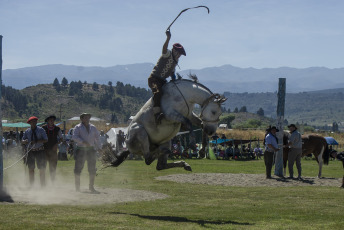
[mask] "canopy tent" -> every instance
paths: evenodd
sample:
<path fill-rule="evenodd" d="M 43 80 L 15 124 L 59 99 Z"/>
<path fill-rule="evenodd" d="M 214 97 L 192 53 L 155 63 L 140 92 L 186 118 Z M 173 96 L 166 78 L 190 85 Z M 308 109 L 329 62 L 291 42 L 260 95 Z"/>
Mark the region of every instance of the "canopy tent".
<path fill-rule="evenodd" d="M 255 142 L 259 140 L 248 140 L 232 139 L 222 139 L 218 138 L 217 140 L 212 140 L 208 142 L 214 144 L 230 143 L 234 143 L 234 145 L 246 144 L 251 142 Z"/>
<path fill-rule="evenodd" d="M 3 128 L 4 127 L 19 128 L 29 128 L 30 126 L 30 124 L 22 122 L 17 122 L 19 123 L 2 123 Z M 38 127 L 39 126 L 43 124 L 44 124 L 44 122 L 42 123 L 37 123 Z"/>
<path fill-rule="evenodd" d="M 124 135 L 127 135 L 128 127 L 119 127 L 115 128 L 112 128 L 106 133 L 108 137 L 107 140 L 108 143 L 110 143 L 116 147 L 117 141 L 117 134 L 118 134 L 120 130 L 124 132 Z"/>
<path fill-rule="evenodd" d="M 332 137 L 325 137 L 326 141 L 328 145 L 338 145 L 338 142 Z"/>

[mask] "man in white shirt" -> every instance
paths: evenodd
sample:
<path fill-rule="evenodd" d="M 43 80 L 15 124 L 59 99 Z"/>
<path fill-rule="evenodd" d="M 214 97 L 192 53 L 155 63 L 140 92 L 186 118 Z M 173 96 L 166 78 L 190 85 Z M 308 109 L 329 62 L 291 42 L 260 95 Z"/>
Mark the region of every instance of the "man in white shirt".
<path fill-rule="evenodd" d="M 75 155 L 75 166 L 74 170 L 75 178 L 75 185 L 76 191 L 80 191 L 80 175 L 83 168 L 86 160 L 87 160 L 88 169 L 89 175 L 89 190 L 93 193 L 98 193 L 94 188 L 94 183 L 96 172 L 96 161 L 97 159 L 96 150 L 99 150 L 101 148 L 100 135 L 98 131 L 95 126 L 90 123 L 91 114 L 87 113 L 80 114 L 81 123 L 75 126 L 73 135 L 72 139 L 77 145 L 77 149 Z"/>

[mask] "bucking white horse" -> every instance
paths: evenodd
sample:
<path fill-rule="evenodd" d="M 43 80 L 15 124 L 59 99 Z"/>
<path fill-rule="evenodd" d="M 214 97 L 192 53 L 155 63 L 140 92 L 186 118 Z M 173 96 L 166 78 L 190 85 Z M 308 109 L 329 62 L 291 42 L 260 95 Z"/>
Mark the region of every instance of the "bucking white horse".
<path fill-rule="evenodd" d="M 213 135 L 216 131 L 218 124 L 220 115 L 222 114 L 221 105 L 226 99 L 218 94 L 214 94 L 205 86 L 195 81 L 181 79 L 166 83 L 163 87 L 163 95 L 161 101 L 161 108 L 165 116 L 158 125 L 153 114 L 153 102 L 152 98 L 149 99 L 132 120 L 128 128 L 128 133 L 126 139 L 126 145 L 128 150 L 115 154 L 115 157 L 110 160 L 111 166 L 119 166 L 125 159 L 131 153 L 143 156 L 147 165 L 149 165 L 156 159 L 158 159 L 156 170 L 161 170 L 176 167 L 184 167 L 185 170 L 191 171 L 190 165 L 183 161 L 167 163 L 168 156 L 170 152 L 170 140 L 176 136 L 182 125 L 192 132 L 192 125 L 202 127 L 204 133 L 208 135 Z M 195 104 L 201 105 L 201 111 L 199 116 L 194 113 L 193 110 Z"/>

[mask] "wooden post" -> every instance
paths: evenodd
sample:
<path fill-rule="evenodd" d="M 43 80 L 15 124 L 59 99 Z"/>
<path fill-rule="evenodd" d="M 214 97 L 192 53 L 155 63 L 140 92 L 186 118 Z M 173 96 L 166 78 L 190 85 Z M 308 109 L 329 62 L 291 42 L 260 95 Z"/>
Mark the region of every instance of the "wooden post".
<path fill-rule="evenodd" d="M 2 126 L 2 112 L 1 103 L 0 104 L 0 137 L 1 141 L 0 148 L 0 191 L 2 191 L 3 187 L 3 158 L 2 141 L 3 137 Z M 0 36 L 0 101 L 1 101 L 1 97 L 2 79 L 2 38 L 3 38 L 1 34 Z"/>
<path fill-rule="evenodd" d="M 274 173 L 276 176 L 283 177 L 283 128 L 284 114 L 285 104 L 286 84 L 286 78 L 279 78 L 278 94 L 277 115 L 277 127 L 279 130 L 279 132 L 277 132 L 279 150 L 275 155 L 275 173 Z"/>

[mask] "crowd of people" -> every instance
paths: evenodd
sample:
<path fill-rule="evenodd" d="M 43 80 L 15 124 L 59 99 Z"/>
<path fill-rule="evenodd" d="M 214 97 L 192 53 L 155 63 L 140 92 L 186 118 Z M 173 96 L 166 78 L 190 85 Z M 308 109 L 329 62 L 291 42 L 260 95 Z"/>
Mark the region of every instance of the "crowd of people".
<path fill-rule="evenodd" d="M 89 190 L 93 193 L 98 193 L 94 187 L 94 183 L 96 172 L 96 168 L 97 152 L 99 151 L 106 140 L 104 132 L 99 132 L 95 126 L 90 123 L 91 114 L 87 113 L 80 114 L 80 123 L 73 128 L 73 134 L 68 144 L 60 128 L 55 125 L 56 117 L 57 116 L 51 115 L 45 118 L 45 124 L 41 126 L 37 125 L 38 118 L 34 116 L 30 117 L 27 122 L 31 127 L 20 133 L 19 139 L 23 148 L 24 158 L 24 162 L 29 170 L 29 183 L 30 187 L 33 187 L 35 180 L 35 169 L 39 169 L 39 178 L 41 187 L 46 187 L 46 168 L 48 164 L 51 183 L 54 183 L 56 176 L 56 172 L 58 160 L 67 160 L 67 154 L 71 149 L 75 160 L 74 172 L 75 178 L 75 187 L 76 191 L 80 191 L 80 175 L 86 161 L 89 175 Z M 15 135 L 9 135 L 13 140 L 19 138 Z"/>
<path fill-rule="evenodd" d="M 232 142 L 228 142 L 224 143 L 218 144 L 212 147 L 213 151 L 216 156 L 217 159 L 226 160 L 235 159 L 233 160 L 242 159 L 259 159 L 263 156 L 263 152 L 262 149 L 258 143 L 254 149 L 253 149 L 249 143 L 247 146 L 244 144 L 239 146 L 238 144 L 234 144 L 234 146 Z"/>

